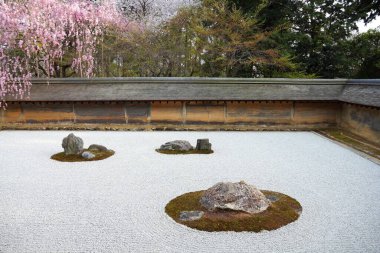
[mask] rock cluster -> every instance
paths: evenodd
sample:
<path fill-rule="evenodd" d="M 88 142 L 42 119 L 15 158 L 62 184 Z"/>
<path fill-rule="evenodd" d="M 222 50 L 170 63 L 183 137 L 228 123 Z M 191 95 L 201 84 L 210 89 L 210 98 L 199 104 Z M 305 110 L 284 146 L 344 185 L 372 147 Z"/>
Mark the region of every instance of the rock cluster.
<path fill-rule="evenodd" d="M 226 209 L 238 211 L 243 211 L 252 214 L 261 212 L 267 209 L 270 205 L 270 201 L 266 198 L 264 194 L 253 185 L 249 185 L 243 181 L 236 183 L 226 182 L 228 183 L 221 182 L 206 190 L 204 194 L 200 200 L 201 205 L 210 211 L 214 211 L 218 209 Z"/>
<path fill-rule="evenodd" d="M 159 150 L 181 151 L 186 151 L 195 150 L 193 149 L 200 151 L 211 151 L 211 146 L 212 146 L 208 139 L 198 139 L 197 142 L 197 144 L 195 148 L 187 141 L 183 140 L 177 140 L 168 142 L 162 145 L 161 146 Z"/>
<path fill-rule="evenodd" d="M 75 154 L 80 154 L 83 150 L 83 140 L 79 137 L 77 137 L 72 133 L 65 137 L 62 142 L 62 146 L 66 155 Z"/>
<path fill-rule="evenodd" d="M 76 136 L 72 133 L 65 137 L 62 142 L 62 146 L 64 150 L 65 155 L 80 155 L 85 159 L 89 160 L 95 158 L 96 155 L 89 151 L 108 151 L 108 150 L 105 146 L 96 144 L 93 144 L 89 146 L 88 151 L 82 152 L 84 151 L 83 146 L 83 141 L 81 138 Z"/>
<path fill-rule="evenodd" d="M 188 141 L 182 140 L 176 140 L 174 141 L 168 142 L 162 145 L 161 144 L 160 150 L 169 150 L 184 151 L 188 151 L 194 149 L 194 148 Z"/>

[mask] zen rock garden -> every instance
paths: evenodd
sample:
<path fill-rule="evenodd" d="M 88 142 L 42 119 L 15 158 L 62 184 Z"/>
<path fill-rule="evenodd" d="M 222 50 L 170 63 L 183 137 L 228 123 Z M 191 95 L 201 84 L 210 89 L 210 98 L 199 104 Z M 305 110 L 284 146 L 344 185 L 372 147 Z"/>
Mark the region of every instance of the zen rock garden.
<path fill-rule="evenodd" d="M 2 201 L 0 220 L 0 252 L 185 252 L 258 252 L 262 253 L 285 252 L 332 252 L 337 253 L 364 252 L 377 253 L 380 246 L 379 211 L 380 207 L 379 190 L 380 170 L 378 165 L 314 133 L 302 132 L 192 132 L 72 131 L 73 135 L 66 131 L 1 131 L 0 162 L 0 181 Z M 215 152 L 211 155 L 168 155 L 157 153 L 156 149 L 168 141 L 186 140 L 196 149 L 197 139 L 208 138 Z M 111 149 L 115 151 L 115 155 L 102 161 L 86 160 L 84 152 L 89 152 L 98 157 L 96 149 L 105 151 Z M 91 162 L 62 162 L 50 159 L 51 155 L 61 152 L 63 161 L 73 158 Z"/>
<path fill-rule="evenodd" d="M 158 149 L 156 149 L 157 152 L 165 154 L 210 154 L 214 152 L 211 148 L 211 144 L 208 139 L 198 139 L 197 142 L 195 149 L 188 141 L 184 140 L 177 140 L 168 142 L 164 144 Z"/>
<path fill-rule="evenodd" d="M 194 192 L 186 193 L 170 201 L 165 208 L 166 213 L 177 222 L 195 229 L 214 232 L 219 231 L 244 231 L 259 232 L 263 230 L 273 230 L 279 228 L 297 220 L 303 210 L 298 201 L 284 194 L 276 192 L 260 190 L 244 181 L 235 183 L 227 182 L 220 182 L 206 190 Z M 96 144 L 92 144 L 86 149 L 83 148 L 84 144 L 82 138 L 78 137 L 71 133 L 62 140 L 62 147 L 65 151 L 54 155 L 51 158 L 58 161 L 67 162 L 77 162 L 101 160 L 105 159 L 113 155 L 114 151 L 109 149 L 102 145 Z M 155 151 L 165 154 L 209 154 L 213 153 L 212 146 L 208 139 L 198 139 L 195 147 L 185 140 L 178 140 L 167 142 Z"/>
<path fill-rule="evenodd" d="M 72 133 L 63 139 L 62 143 L 62 147 L 65 151 L 56 154 L 51 157 L 51 159 L 63 162 L 76 162 L 91 161 L 102 160 L 107 158 L 111 156 L 115 153 L 114 151 L 109 149 L 102 145 L 96 144 L 92 144 L 86 149 L 83 148 L 84 143 L 82 139 L 78 137 Z"/>
<path fill-rule="evenodd" d="M 220 231 L 234 231 L 238 232 L 243 231 L 259 232 L 265 230 L 269 231 L 279 228 L 297 220 L 302 211 L 302 207 L 298 201 L 284 194 L 270 191 L 260 190 L 253 186 L 242 181 L 237 183 L 225 182 L 218 183 L 207 190 L 187 193 L 180 196 L 170 201 L 165 208 L 166 213 L 177 222 L 192 228 L 200 230 L 213 232 Z"/>
<path fill-rule="evenodd" d="M 260 190 L 244 181 L 235 183 L 227 182 L 219 182 L 207 190 L 194 192 L 186 193 L 170 201 L 165 208 L 166 213 L 177 222 L 198 230 L 211 231 L 246 231 L 259 232 L 263 230 L 273 230 L 279 228 L 297 220 L 303 210 L 298 201 L 284 194 L 276 192 Z M 75 162 L 92 161 L 105 159 L 113 155 L 114 151 L 109 149 L 102 145 L 96 144 L 92 144 L 86 149 L 83 148 L 84 144 L 83 140 L 72 133 L 62 140 L 62 147 L 65 151 L 54 155 L 51 158 L 58 161 L 67 162 Z M 155 151 L 165 154 L 208 154 L 213 153 L 209 139 L 198 139 L 195 147 L 185 140 L 177 140 L 165 143 Z"/>

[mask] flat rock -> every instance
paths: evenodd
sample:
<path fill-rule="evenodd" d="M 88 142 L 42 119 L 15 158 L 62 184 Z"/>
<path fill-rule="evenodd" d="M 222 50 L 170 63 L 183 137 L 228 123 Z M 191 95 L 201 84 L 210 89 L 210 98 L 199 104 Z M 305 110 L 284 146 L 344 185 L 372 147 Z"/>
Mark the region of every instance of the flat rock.
<path fill-rule="evenodd" d="M 82 157 L 86 159 L 91 159 L 95 158 L 95 155 L 93 153 L 86 151 L 82 153 Z"/>
<path fill-rule="evenodd" d="M 106 151 L 108 150 L 105 146 L 97 144 L 91 144 L 88 149 L 91 150 L 102 151 Z"/>
<path fill-rule="evenodd" d="M 267 209 L 270 205 L 270 201 L 266 198 L 264 194 L 253 185 L 249 185 L 243 181 L 237 183 L 225 182 L 221 182 L 206 190 L 200 200 L 201 205 L 210 211 L 214 211 L 218 209 L 226 209 L 238 211 L 242 211 L 253 214 L 261 212 Z"/>
<path fill-rule="evenodd" d="M 194 148 L 188 141 L 182 140 L 177 140 L 169 142 L 168 142 L 162 145 L 161 144 L 160 150 L 173 150 L 184 151 L 188 151 L 194 149 Z"/>
<path fill-rule="evenodd" d="M 203 211 L 181 211 L 179 219 L 182 221 L 192 221 L 201 219 L 203 217 L 204 213 Z"/>
<path fill-rule="evenodd" d="M 65 137 L 62 142 L 62 146 L 66 155 L 75 154 L 80 154 L 83 150 L 83 140 L 79 137 L 77 137 L 72 133 Z"/>

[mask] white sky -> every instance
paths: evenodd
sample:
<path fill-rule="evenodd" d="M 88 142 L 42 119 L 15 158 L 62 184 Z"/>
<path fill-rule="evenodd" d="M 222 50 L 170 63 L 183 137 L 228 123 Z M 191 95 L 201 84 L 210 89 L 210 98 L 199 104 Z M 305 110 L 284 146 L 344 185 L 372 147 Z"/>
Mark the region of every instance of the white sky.
<path fill-rule="evenodd" d="M 359 29 L 359 33 L 362 33 L 368 31 L 369 29 L 373 29 L 379 27 L 380 29 L 380 16 L 378 16 L 377 19 L 374 20 L 366 26 L 365 27 L 364 22 L 359 22 L 358 25 Z"/>

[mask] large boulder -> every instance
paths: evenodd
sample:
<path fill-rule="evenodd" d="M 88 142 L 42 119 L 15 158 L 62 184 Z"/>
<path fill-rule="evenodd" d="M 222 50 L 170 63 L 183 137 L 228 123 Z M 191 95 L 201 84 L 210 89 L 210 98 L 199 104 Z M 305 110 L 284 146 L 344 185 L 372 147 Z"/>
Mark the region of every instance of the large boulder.
<path fill-rule="evenodd" d="M 162 145 L 161 144 L 160 150 L 169 150 L 184 151 L 188 151 L 194 149 L 194 148 L 188 141 L 182 140 L 176 140 L 174 141 L 168 142 Z"/>
<path fill-rule="evenodd" d="M 65 137 L 62 142 L 62 146 L 66 155 L 75 154 L 80 154 L 83 150 L 83 140 L 79 137 L 77 137 L 72 133 Z"/>
<path fill-rule="evenodd" d="M 201 205 L 210 211 L 214 211 L 218 209 L 226 209 L 238 211 L 242 211 L 253 214 L 261 212 L 267 209 L 270 205 L 270 201 L 266 198 L 264 194 L 253 185 L 249 185 L 243 181 L 236 183 L 226 182 L 221 182 L 206 190 L 200 200 Z"/>

